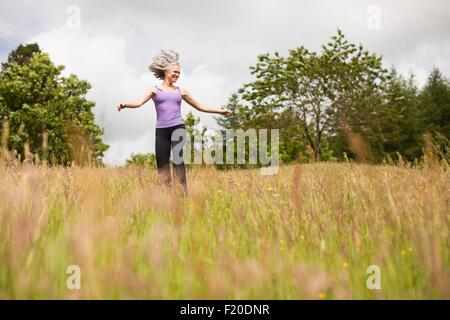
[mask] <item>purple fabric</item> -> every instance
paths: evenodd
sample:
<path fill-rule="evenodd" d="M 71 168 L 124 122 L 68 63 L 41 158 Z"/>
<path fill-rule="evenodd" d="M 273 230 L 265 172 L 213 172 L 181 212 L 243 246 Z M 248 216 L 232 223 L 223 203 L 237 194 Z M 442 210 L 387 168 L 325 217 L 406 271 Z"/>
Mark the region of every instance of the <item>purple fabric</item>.
<path fill-rule="evenodd" d="M 181 93 L 178 86 L 176 92 L 170 92 L 164 91 L 158 87 L 157 88 L 155 99 L 155 104 L 157 115 L 157 119 L 156 128 L 164 128 L 173 126 L 184 123 L 181 116 L 181 102 L 182 100 Z"/>

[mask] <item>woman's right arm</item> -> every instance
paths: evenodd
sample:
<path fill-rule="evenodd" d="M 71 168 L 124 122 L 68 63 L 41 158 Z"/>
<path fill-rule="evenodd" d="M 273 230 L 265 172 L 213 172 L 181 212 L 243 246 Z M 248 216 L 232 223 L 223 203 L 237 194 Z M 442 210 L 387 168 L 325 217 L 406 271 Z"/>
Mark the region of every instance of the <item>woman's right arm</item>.
<path fill-rule="evenodd" d="M 118 111 L 125 108 L 137 108 L 141 106 L 154 96 L 155 92 L 155 87 L 153 86 L 147 90 L 142 98 L 126 103 L 120 103 L 117 107 Z"/>

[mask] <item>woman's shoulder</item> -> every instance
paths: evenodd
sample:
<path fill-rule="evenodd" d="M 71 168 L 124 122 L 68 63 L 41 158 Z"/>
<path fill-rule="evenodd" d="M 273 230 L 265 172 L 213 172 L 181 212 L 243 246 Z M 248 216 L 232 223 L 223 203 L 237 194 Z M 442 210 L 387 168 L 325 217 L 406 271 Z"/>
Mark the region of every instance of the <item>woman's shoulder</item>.
<path fill-rule="evenodd" d="M 188 92 L 186 88 L 179 86 L 178 87 L 180 92 L 182 96 L 185 96 Z"/>
<path fill-rule="evenodd" d="M 153 98 L 155 95 L 156 95 L 158 90 L 157 85 L 151 85 L 149 89 L 148 89 L 151 93 Z"/>
<path fill-rule="evenodd" d="M 157 89 L 155 85 L 153 85 L 149 87 L 146 92 L 146 96 L 148 96 L 152 99 L 154 99 L 156 97 Z"/>

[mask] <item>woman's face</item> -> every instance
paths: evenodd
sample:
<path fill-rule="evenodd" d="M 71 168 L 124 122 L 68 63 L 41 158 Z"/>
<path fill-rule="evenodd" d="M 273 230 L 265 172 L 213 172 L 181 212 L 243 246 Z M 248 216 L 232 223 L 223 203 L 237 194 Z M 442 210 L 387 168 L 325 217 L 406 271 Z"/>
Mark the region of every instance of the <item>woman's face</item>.
<path fill-rule="evenodd" d="M 167 80 L 172 83 L 172 82 L 176 82 L 180 75 L 180 69 L 179 65 L 173 65 L 167 70 L 165 75 Z"/>

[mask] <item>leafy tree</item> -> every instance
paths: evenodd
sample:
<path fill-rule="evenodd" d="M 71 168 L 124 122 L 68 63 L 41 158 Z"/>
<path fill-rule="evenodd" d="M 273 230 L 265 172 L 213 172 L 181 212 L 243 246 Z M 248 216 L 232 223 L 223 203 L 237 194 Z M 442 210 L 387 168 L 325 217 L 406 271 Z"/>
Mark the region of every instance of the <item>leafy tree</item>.
<path fill-rule="evenodd" d="M 243 155 L 245 160 L 245 164 L 237 163 L 238 157 L 238 139 L 235 135 L 231 136 L 227 134 L 226 129 L 233 129 L 232 133 L 236 133 L 236 130 L 242 130 L 244 134 L 250 129 L 256 129 L 255 132 L 258 138 L 258 133 L 257 129 L 270 129 L 270 128 L 274 121 L 269 121 L 269 117 L 266 118 L 266 122 L 263 121 L 262 116 L 256 120 L 255 115 L 256 111 L 246 106 L 241 98 L 242 88 L 232 94 L 226 107 L 232 112 L 228 117 L 213 117 L 221 127 L 220 134 L 223 157 L 223 164 L 215 164 L 217 169 L 245 168 L 258 167 L 262 166 L 257 156 L 256 164 L 248 164 L 250 149 L 257 151 L 258 146 L 255 145 L 250 146 L 251 142 L 250 138 L 245 137 L 245 147 L 243 151 Z M 233 163 L 229 164 L 226 163 L 226 158 L 227 148 L 232 148 L 233 158 Z M 212 146 L 215 150 L 219 140 L 214 140 Z M 268 131 L 268 141 L 270 141 L 270 131 Z M 283 153 L 280 158 L 286 158 Z M 270 153 L 270 144 L 268 150 Z"/>
<path fill-rule="evenodd" d="M 290 50 L 288 57 L 281 57 L 276 51 L 272 58 L 268 53 L 259 55 L 257 65 L 250 68 L 257 79 L 250 83 L 245 84 L 238 92 L 240 96 L 239 103 L 236 107 L 239 111 L 231 121 L 222 123 L 230 126 L 232 121 L 245 127 L 261 128 L 280 128 L 287 112 L 302 127 L 301 138 L 313 152 L 314 161 L 320 161 L 323 153 L 324 141 L 335 133 L 344 120 L 353 127 L 363 130 L 367 127 L 371 114 L 375 112 L 375 106 L 381 102 L 381 84 L 387 71 L 381 66 L 381 58 L 364 50 L 362 45 L 357 46 L 348 42 L 338 28 L 337 35 L 332 37 L 330 42 L 322 46 L 321 53 L 311 52 L 303 47 Z M 231 104 L 238 98 L 232 97 Z M 333 158 L 332 154 L 327 152 L 328 157 Z M 301 137 L 290 137 L 296 139 Z"/>
<path fill-rule="evenodd" d="M 10 135 L 7 143 L 9 148 L 17 151 L 23 160 L 27 154 L 25 146 L 29 146 L 30 153 L 34 155 L 35 160 L 49 158 L 51 164 L 69 165 L 73 162 L 80 165 L 91 164 L 103 165 L 102 158 L 109 146 L 103 143 L 101 139 L 104 130 L 95 124 L 92 109 L 96 103 L 86 100 L 86 95 L 91 86 L 87 81 L 78 79 L 76 75 L 72 74 L 68 77 L 59 76 L 64 66 L 56 66 L 52 63 L 48 54 L 42 52 L 34 44 L 20 47 L 11 53 L 8 62 L 4 63 L 0 75 L 0 118 L 8 120 L 10 127 Z"/>
<path fill-rule="evenodd" d="M 407 79 L 397 73 L 393 67 L 385 84 L 385 102 L 381 106 L 380 111 L 377 116 L 373 118 L 372 132 L 376 135 L 376 139 L 372 139 L 373 145 L 378 142 L 378 147 L 372 149 L 377 150 L 378 158 L 388 155 L 392 158 L 396 157 L 397 152 L 408 160 L 413 161 L 415 158 L 420 157 L 423 143 L 422 139 L 423 125 L 417 98 L 418 94 L 418 89 L 414 82 L 414 76 L 412 75 Z"/>
<path fill-rule="evenodd" d="M 238 93 L 234 93 L 230 98 L 227 107 L 233 113 L 227 117 L 217 117 L 216 120 L 221 127 L 225 129 L 240 129 L 246 130 L 250 128 L 258 128 L 267 129 L 265 128 L 279 129 L 279 151 L 281 163 L 290 163 L 297 160 L 302 161 L 311 161 L 313 156 L 307 147 L 307 144 L 304 139 L 304 127 L 297 120 L 292 110 L 287 110 L 282 113 L 274 114 L 270 118 L 270 114 L 266 114 L 264 122 L 260 117 L 251 114 L 256 111 L 243 105 L 246 103 L 240 100 Z M 324 160 L 331 160 L 333 159 L 331 150 L 327 146 Z M 223 165 L 217 167 L 222 168 L 227 167 L 250 167 L 247 165 Z M 225 131 L 224 129 L 222 135 L 224 138 L 223 144 L 225 145 L 226 141 Z M 249 151 L 246 145 L 245 157 L 247 160 Z M 237 151 L 235 148 L 234 153 L 235 160 L 237 156 Z M 236 138 L 231 142 L 237 143 Z"/>
<path fill-rule="evenodd" d="M 424 87 L 419 96 L 420 104 L 424 118 L 424 129 L 432 133 L 438 132 L 445 136 L 448 139 L 450 139 L 450 84 L 448 79 L 444 77 L 438 68 L 434 67 L 431 72 Z"/>
<path fill-rule="evenodd" d="M 31 43 L 33 44 L 28 44 L 24 46 L 21 44 L 14 50 L 9 54 L 7 63 L 2 63 L 2 70 L 4 70 L 8 68 L 11 64 L 17 64 L 22 66 L 28 63 L 32 56 L 34 52 L 41 53 L 41 51 L 37 43 Z"/>
<path fill-rule="evenodd" d="M 236 137 L 228 138 L 227 137 L 225 129 L 241 129 L 246 130 L 248 126 L 249 122 L 251 118 L 250 113 L 251 111 L 242 104 L 241 103 L 238 93 L 234 92 L 231 96 L 227 105 L 227 107 L 231 112 L 230 116 L 224 117 L 219 117 L 215 116 L 213 117 L 222 129 L 221 134 L 222 140 L 223 164 L 215 164 L 216 168 L 221 170 L 234 168 L 238 168 L 245 167 L 245 165 L 241 165 L 236 163 L 237 155 L 237 141 Z M 229 164 L 226 163 L 226 157 L 227 145 L 229 147 L 233 146 L 233 163 Z M 247 158 L 248 151 L 248 147 L 246 147 L 245 154 L 245 158 Z"/>
<path fill-rule="evenodd" d="M 224 128 L 243 128 L 249 123 L 251 115 L 250 112 L 252 112 L 241 103 L 239 94 L 235 92 L 231 96 L 228 102 L 227 107 L 231 112 L 230 116 L 224 117 L 219 117 L 215 116 L 213 117 L 220 126 Z"/>

